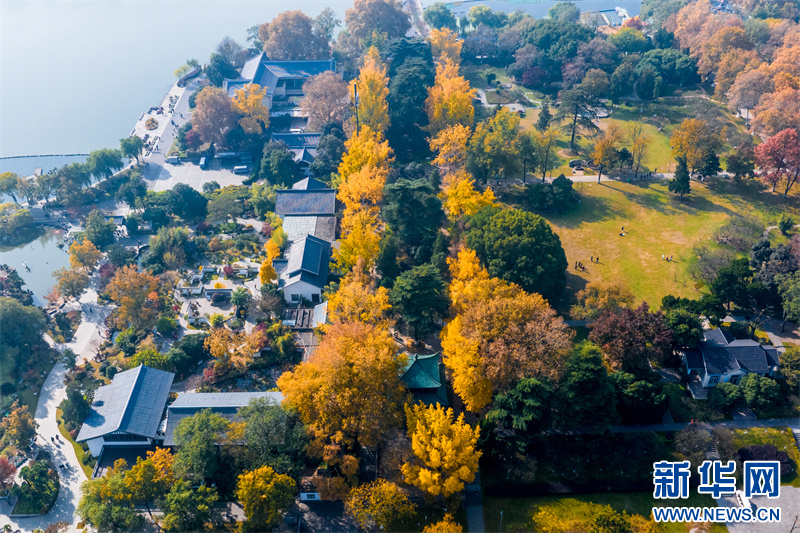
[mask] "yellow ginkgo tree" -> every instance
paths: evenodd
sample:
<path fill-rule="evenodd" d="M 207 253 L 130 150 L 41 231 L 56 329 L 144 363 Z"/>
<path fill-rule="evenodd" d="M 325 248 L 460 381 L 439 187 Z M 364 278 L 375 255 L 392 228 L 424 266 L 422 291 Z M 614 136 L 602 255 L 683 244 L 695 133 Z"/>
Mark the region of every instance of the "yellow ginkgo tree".
<path fill-rule="evenodd" d="M 455 418 L 452 408 L 445 408 L 439 405 L 431 406 L 418 404 L 412 408 L 407 406 L 406 413 L 408 428 L 412 441 L 413 459 L 401 467 L 406 481 L 433 496 L 450 497 L 464 489 L 465 484 L 473 481 L 478 470 L 478 463 L 481 453 L 476 447 L 479 436 L 479 427 L 473 428 L 465 422 L 463 413 Z"/>

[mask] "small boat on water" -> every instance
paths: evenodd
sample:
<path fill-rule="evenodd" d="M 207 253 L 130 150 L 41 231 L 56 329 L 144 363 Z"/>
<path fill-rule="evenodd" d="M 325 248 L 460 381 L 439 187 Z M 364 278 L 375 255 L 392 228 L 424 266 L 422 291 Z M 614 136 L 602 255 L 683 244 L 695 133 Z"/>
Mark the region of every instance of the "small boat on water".
<path fill-rule="evenodd" d="M 56 246 L 59 248 L 63 248 L 64 246 L 64 242 L 62 241 L 60 241 L 56 243 Z"/>
<path fill-rule="evenodd" d="M 30 268 L 24 259 L 23 261 L 22 259 L 22 263 L 26 271 L 30 272 L 31 269 Z"/>

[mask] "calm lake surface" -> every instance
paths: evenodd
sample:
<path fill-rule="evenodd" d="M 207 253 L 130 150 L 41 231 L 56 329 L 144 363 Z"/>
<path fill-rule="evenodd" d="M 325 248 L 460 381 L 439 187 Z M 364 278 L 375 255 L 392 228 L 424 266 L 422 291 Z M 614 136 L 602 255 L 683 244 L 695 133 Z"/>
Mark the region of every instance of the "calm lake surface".
<path fill-rule="evenodd" d="M 5 264 L 15 268 L 25 282 L 23 289 L 29 289 L 33 292 L 35 305 L 41 305 L 45 303 L 44 296 L 56 282 L 52 276 L 54 271 L 63 267 L 69 268 L 69 261 L 68 254 L 55 245 L 63 238 L 64 231 L 48 228 L 42 236 L 32 242 L 16 247 L 6 247 L 0 246 L 0 264 Z M 24 262 L 30 267 L 30 272 L 25 270 Z"/>
<path fill-rule="evenodd" d="M 139 117 L 149 106 L 158 105 L 175 80 L 173 71 L 191 57 L 204 63 L 222 38 L 229 35 L 245 46 L 247 28 L 270 20 L 283 10 L 298 9 L 313 17 L 329 5 L 343 20 L 345 10 L 353 5 L 351 0 L 248 1 L 234 0 L 188 1 L 66 0 L 60 1 L 0 0 L 0 157 L 23 155 L 80 154 L 106 147 L 118 147 L 119 138 L 127 137 Z M 0 160 L 1 167 L 11 171 L 18 165 L 31 167 L 31 163 L 18 160 Z"/>

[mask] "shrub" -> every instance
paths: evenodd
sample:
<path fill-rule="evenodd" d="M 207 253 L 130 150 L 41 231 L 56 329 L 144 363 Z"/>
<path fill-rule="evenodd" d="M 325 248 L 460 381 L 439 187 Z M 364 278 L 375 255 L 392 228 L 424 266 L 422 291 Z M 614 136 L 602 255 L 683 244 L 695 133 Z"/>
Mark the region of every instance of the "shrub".
<path fill-rule="evenodd" d="M 154 130 L 158 128 L 158 121 L 152 117 L 147 120 L 145 124 L 145 128 L 148 130 Z"/>
<path fill-rule="evenodd" d="M 173 332 L 177 328 L 177 323 L 175 319 L 166 316 L 162 316 L 158 319 L 156 329 L 161 334 L 168 334 Z"/>
<path fill-rule="evenodd" d="M 709 393 L 707 399 L 708 402 L 712 407 L 721 411 L 727 411 L 737 402 L 741 400 L 743 396 L 740 388 L 738 385 L 728 382 L 724 382 L 716 385 Z"/>
<path fill-rule="evenodd" d="M 109 379 L 113 379 L 117 372 L 118 374 L 118 369 L 114 366 L 110 366 L 105 369 L 105 377 Z"/>
<path fill-rule="evenodd" d="M 762 410 L 772 408 L 780 399 L 780 388 L 776 381 L 768 377 L 763 377 L 756 374 L 749 374 L 742 379 L 741 386 L 744 397 L 749 407 Z"/>
<path fill-rule="evenodd" d="M 234 270 L 232 266 L 230 265 L 225 265 L 223 268 L 223 273 L 226 278 L 230 277 L 234 274 Z"/>
<path fill-rule="evenodd" d="M 13 394 L 16 390 L 16 386 L 12 383 L 8 382 L 4 382 L 0 387 L 0 395 L 5 396 L 7 396 Z"/>
<path fill-rule="evenodd" d="M 780 451 L 773 445 L 766 444 L 764 445 L 756 445 L 740 448 L 737 453 L 742 461 L 780 461 L 780 475 L 783 477 L 789 475 L 794 471 L 794 467 L 788 453 L 784 451 Z"/>
<path fill-rule="evenodd" d="M 223 325 L 224 321 L 224 317 L 221 314 L 217 313 L 213 313 L 209 318 L 209 319 L 211 326 L 217 328 Z"/>
<path fill-rule="evenodd" d="M 225 295 L 224 295 L 220 293 L 216 293 L 212 295 L 212 299 L 211 300 L 213 304 L 216 304 L 221 303 L 225 301 Z"/>
<path fill-rule="evenodd" d="M 786 235 L 793 229 L 795 222 L 792 216 L 785 212 L 780 215 L 778 223 L 778 228 L 782 234 Z"/>

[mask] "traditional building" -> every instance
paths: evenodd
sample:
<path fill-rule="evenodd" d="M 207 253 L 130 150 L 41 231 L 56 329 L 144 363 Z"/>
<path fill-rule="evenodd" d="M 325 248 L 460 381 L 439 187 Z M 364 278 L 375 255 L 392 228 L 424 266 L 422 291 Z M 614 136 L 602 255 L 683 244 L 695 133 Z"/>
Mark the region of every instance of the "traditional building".
<path fill-rule="evenodd" d="M 713 387 L 722 382 L 738 383 L 743 376 L 750 373 L 755 373 L 762 376 L 772 376 L 776 374 L 779 366 L 779 357 L 777 348 L 770 346 L 764 346 L 750 339 L 736 340 L 726 328 L 720 327 L 715 329 L 704 331 L 704 340 L 696 350 L 687 350 L 684 355 L 690 379 L 705 388 Z"/>
<path fill-rule="evenodd" d="M 284 396 L 279 392 L 220 392 L 218 393 L 180 393 L 175 401 L 167 409 L 167 415 L 163 441 L 164 446 L 175 446 L 175 430 L 180 421 L 196 414 L 208 408 L 212 413 L 217 414 L 230 421 L 236 420 L 240 409 L 248 405 L 252 400 L 262 398 L 280 404 Z"/>
<path fill-rule="evenodd" d="M 285 299 L 288 303 L 300 304 L 304 300 L 314 304 L 321 303 L 322 290 L 327 283 L 331 253 L 331 246 L 330 242 L 308 235 L 292 243 L 286 254 L 286 258 L 274 260 L 273 265 L 278 276 L 279 286 L 283 291 Z"/>
<path fill-rule="evenodd" d="M 108 447 L 144 447 L 154 445 L 159 438 L 158 431 L 168 396 L 175 374 L 141 365 L 133 369 L 116 374 L 110 384 L 97 389 L 88 415 L 75 441 L 87 443 L 93 456 L 97 457 Z"/>

